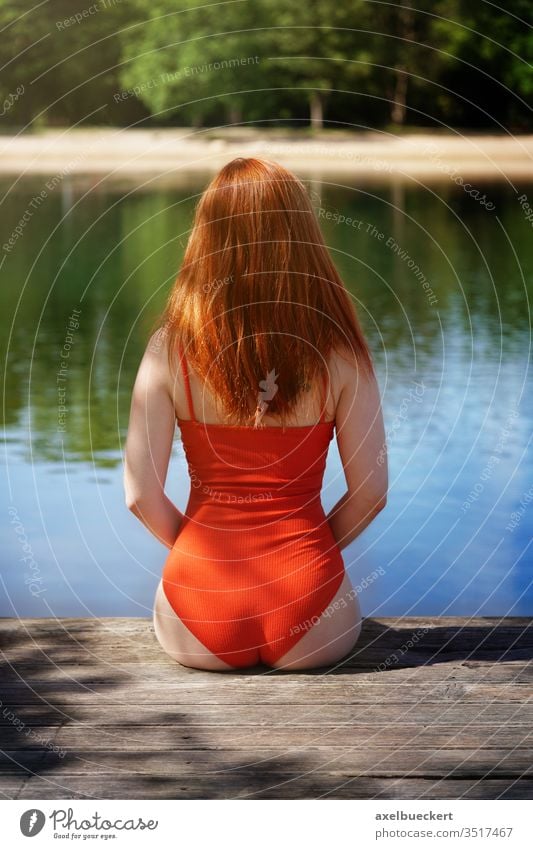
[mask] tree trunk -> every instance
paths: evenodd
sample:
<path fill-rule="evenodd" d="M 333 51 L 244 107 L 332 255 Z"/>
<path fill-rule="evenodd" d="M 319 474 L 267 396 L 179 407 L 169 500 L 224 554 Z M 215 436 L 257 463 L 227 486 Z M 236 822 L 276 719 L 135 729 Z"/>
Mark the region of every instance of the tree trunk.
<path fill-rule="evenodd" d="M 394 124 L 403 125 L 406 119 L 406 112 L 408 81 L 408 71 L 407 66 L 414 50 L 416 49 L 414 8 L 407 4 L 407 0 L 401 0 L 400 5 L 396 7 L 397 32 L 400 38 L 400 55 L 395 64 L 395 83 L 393 99 L 391 106 L 391 119 Z"/>
<path fill-rule="evenodd" d="M 239 106 L 231 105 L 228 110 L 228 123 L 231 125 L 240 124 L 242 121 L 242 110 Z"/>
<path fill-rule="evenodd" d="M 310 125 L 312 129 L 323 129 L 324 105 L 322 93 L 316 91 L 311 93 L 310 98 Z"/>
<path fill-rule="evenodd" d="M 408 74 L 403 66 L 395 68 L 396 77 L 394 93 L 391 109 L 391 119 L 393 123 L 400 125 L 405 124 L 406 112 L 406 108 L 408 81 Z"/>

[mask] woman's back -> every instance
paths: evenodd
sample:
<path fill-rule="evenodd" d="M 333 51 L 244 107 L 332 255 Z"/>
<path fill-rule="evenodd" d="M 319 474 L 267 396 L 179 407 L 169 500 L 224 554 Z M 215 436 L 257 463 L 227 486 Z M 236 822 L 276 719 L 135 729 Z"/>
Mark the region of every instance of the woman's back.
<path fill-rule="evenodd" d="M 307 425 L 250 427 L 197 420 L 188 368 L 183 354 L 180 363 L 189 418 L 177 417 L 191 480 L 190 495 L 179 535 L 168 558 L 163 573 L 163 590 L 174 612 L 204 646 L 232 666 L 250 666 L 262 662 L 272 665 L 291 649 L 303 632 L 295 626 L 320 615 L 335 595 L 344 577 L 344 564 L 324 514 L 320 496 L 327 452 L 334 430 L 334 419 L 325 420 L 326 382 L 323 387 L 322 412 L 319 421 Z"/>
<path fill-rule="evenodd" d="M 146 351 L 135 384 L 126 451 L 126 491 L 128 506 L 170 550 L 156 599 L 156 633 L 168 652 L 182 663 L 216 669 L 267 663 L 306 666 L 304 645 L 321 664 L 344 652 L 356 634 L 360 617 L 339 549 L 361 532 L 383 506 L 386 480 L 381 409 L 370 354 L 351 299 L 330 257 L 303 182 L 278 164 L 256 159 L 237 159 L 223 167 L 200 198 L 183 260 L 158 332 Z M 190 494 L 185 514 L 181 514 L 163 492 L 176 422 L 179 427 L 190 474 Z M 328 447 L 335 431 L 348 491 L 326 517 L 320 495 Z M 326 622 L 326 606 L 338 601 L 344 611 Z"/>
<path fill-rule="evenodd" d="M 206 383 L 196 376 L 187 359 L 186 353 L 182 352 L 182 359 L 176 357 L 176 367 L 172 370 L 166 368 L 162 361 L 160 367 L 165 370 L 173 401 L 178 423 L 191 419 L 208 424 L 240 427 L 221 415 L 221 406 Z M 306 427 L 318 422 L 323 418 L 327 421 L 334 421 L 337 402 L 340 394 L 342 378 L 339 371 L 340 355 L 332 350 L 327 363 L 327 376 L 316 384 L 303 389 L 290 418 L 290 427 Z M 252 417 L 250 421 L 250 428 L 262 430 L 267 427 L 284 427 L 279 417 L 268 412 L 269 401 L 265 401 L 266 407 L 258 428 L 254 428 Z M 269 383 L 269 394 L 275 395 L 277 388 L 276 379 L 269 381 L 266 374 L 265 383 Z M 258 385 L 258 397 L 262 390 Z M 242 426 L 243 431 L 248 426 Z"/>
<path fill-rule="evenodd" d="M 259 509 L 263 503 L 275 501 L 287 509 L 295 509 L 298 503 L 305 504 L 305 499 L 319 498 L 327 451 L 334 429 L 334 419 L 326 420 L 326 403 L 328 388 L 324 381 L 319 420 L 310 424 L 283 426 L 265 424 L 261 427 L 234 425 L 221 422 L 205 422 L 197 419 L 189 372 L 184 354 L 180 360 L 182 380 L 187 403 L 188 418 L 177 417 L 191 480 L 191 499 L 196 503 L 204 496 L 207 501 L 214 500 L 217 504 L 254 505 Z M 222 513 L 218 522 L 225 522 Z"/>

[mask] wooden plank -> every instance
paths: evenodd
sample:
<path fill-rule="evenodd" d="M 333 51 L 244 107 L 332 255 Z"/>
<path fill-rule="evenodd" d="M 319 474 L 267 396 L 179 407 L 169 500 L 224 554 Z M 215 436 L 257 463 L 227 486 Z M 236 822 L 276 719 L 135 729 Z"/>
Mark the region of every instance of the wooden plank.
<path fill-rule="evenodd" d="M 449 655 L 411 652 L 396 662 L 392 653 L 381 652 L 354 659 L 347 659 L 329 668 L 328 675 L 343 674 L 350 671 L 366 674 L 419 668 L 430 669 L 435 666 L 460 672 L 469 668 L 488 668 L 491 664 L 500 663 L 505 664 L 505 669 L 521 667 L 531 673 L 532 648 L 517 648 L 512 650 L 463 653 L 457 652 Z M 11 668 L 26 670 L 29 674 L 45 666 L 68 666 L 97 665 L 104 669 L 113 669 L 127 673 L 132 664 L 149 669 L 156 667 L 180 672 L 182 677 L 198 675 L 199 670 L 183 667 L 167 658 L 161 650 L 146 652 L 139 650 L 117 650 L 109 645 L 99 652 L 88 652 L 85 646 L 76 646 L 65 649 L 43 651 L 38 653 L 28 647 L 19 648 L 16 656 L 0 658 L 0 665 L 7 670 Z M 273 676 L 287 674 L 282 670 L 273 670 L 265 665 L 243 670 L 234 670 L 226 674 L 254 676 L 269 674 Z M 304 670 L 304 674 L 320 674 L 318 670 Z M 291 670 L 290 675 L 297 674 Z"/>
<path fill-rule="evenodd" d="M 533 633 L 532 627 L 500 625 L 470 626 L 433 626 L 421 623 L 415 626 L 389 627 L 384 625 L 372 628 L 366 619 L 360 638 L 354 649 L 363 651 L 377 643 L 386 648 L 400 647 L 405 644 L 411 650 L 435 650 L 444 648 L 448 651 L 453 651 L 457 648 L 469 650 L 485 646 L 504 650 L 515 643 L 520 646 L 531 648 Z M 47 626 L 28 628 L 12 619 L 9 627 L 0 627 L 0 645 L 4 651 L 15 650 L 22 639 L 29 646 L 48 646 L 80 643 L 89 646 L 110 645 L 134 647 L 140 643 L 143 648 L 158 647 L 151 623 L 144 628 L 134 631 L 118 625 L 114 627 L 98 623 L 81 627 L 64 627 L 62 622 Z"/>
<path fill-rule="evenodd" d="M 348 703 L 315 701 L 304 704 L 292 703 L 289 714 L 284 704 L 263 701 L 240 703 L 223 702 L 221 707 L 215 692 L 210 704 L 187 700 L 137 703 L 133 712 L 130 704 L 114 706 L 112 711 L 100 703 L 73 706 L 65 703 L 8 705 L 0 713 L 0 727 L 13 725 L 12 714 L 22 719 L 27 726 L 58 725 L 70 720 L 95 724 L 101 727 L 127 727 L 160 725 L 162 720 L 172 725 L 189 722 L 192 710 L 195 724 L 226 726 L 252 726 L 284 723 L 300 725 L 303 717 L 318 724 L 329 725 L 358 722 L 377 704 L 399 705 L 405 707 L 404 720 L 408 719 L 411 706 L 438 705 L 446 716 L 450 705 L 474 704 L 479 707 L 478 725 L 481 720 L 491 723 L 491 706 L 501 704 L 515 707 L 531 699 L 531 689 L 523 685 L 506 685 L 484 688 L 471 685 L 466 693 L 443 686 L 439 689 L 426 688 L 423 693 L 414 692 L 412 687 L 402 687 L 389 694 L 371 686 L 360 688 Z M 523 696 L 518 691 L 524 690 Z"/>
<path fill-rule="evenodd" d="M 353 704 L 339 699 L 339 703 L 329 703 L 325 711 L 323 703 L 315 705 L 312 701 L 302 704 L 292 703 L 290 711 L 283 705 L 256 704 L 243 706 L 238 703 L 224 704 L 183 705 L 178 702 L 152 715 L 159 716 L 159 721 L 151 724 L 179 724 L 188 725 L 192 723 L 229 727 L 245 724 L 255 727 L 259 725 L 270 727 L 278 725 L 299 727 L 306 721 L 327 726 L 346 725 L 355 722 L 371 723 L 377 726 L 400 723 L 424 724 L 429 723 L 466 726 L 469 722 L 479 726 L 494 724 L 501 725 L 506 724 L 525 725 L 533 730 L 533 702 L 520 703 L 492 702 L 450 702 L 446 704 L 426 701 L 404 705 L 399 703 Z M 92 714 L 97 722 L 100 716 Z M 24 719 L 22 711 L 19 716 Z"/>
<path fill-rule="evenodd" d="M 230 703 L 243 705 L 257 703 L 282 704 L 333 704 L 337 703 L 360 704 L 364 691 L 358 675 L 331 676 L 290 676 L 280 679 L 263 676 L 252 678 L 238 678 L 222 675 L 212 675 L 208 681 L 187 679 L 185 683 L 179 678 L 148 683 L 142 678 L 121 680 L 111 674 L 86 677 L 78 673 L 77 677 L 64 680 L 35 680 L 8 682 L 2 688 L 1 699 L 5 705 L 37 704 L 43 700 L 73 705 L 79 704 L 124 705 L 159 703 L 196 704 L 216 702 L 220 704 Z M 404 674 L 398 681 L 403 685 L 412 684 L 411 702 L 418 703 L 417 679 Z M 390 701 L 398 701 L 398 696 L 394 697 L 393 672 L 382 676 L 391 682 L 389 693 Z M 446 676 L 437 676 L 432 680 L 446 681 Z M 473 674 L 469 680 L 476 682 L 480 676 Z M 454 678 L 448 684 L 456 683 Z"/>
<path fill-rule="evenodd" d="M 353 669 L 370 670 L 389 670 L 444 664 L 458 666 L 495 662 L 522 662 L 530 667 L 533 654 L 531 632 L 499 634 L 498 640 L 481 635 L 467 637 L 465 632 L 455 631 L 451 637 L 441 634 L 422 637 L 418 644 L 410 646 L 411 632 L 396 634 L 393 640 L 388 632 L 358 643 L 351 654 L 330 671 Z M 152 635 L 144 642 L 137 638 L 126 638 L 122 632 L 117 636 L 105 629 L 93 630 L 73 635 L 60 632 L 47 632 L 46 638 L 33 641 L 25 634 L 18 632 L 2 637 L 2 661 L 8 666 L 22 664 L 30 670 L 46 662 L 59 664 L 94 663 L 109 667 L 115 667 L 133 662 L 146 665 L 155 664 L 180 669 L 183 676 L 197 674 L 197 670 L 181 667 L 166 656 Z M 265 674 L 267 667 L 258 667 L 254 670 L 238 671 L 232 674 Z M 270 674 L 279 674 L 270 670 Z"/>
<path fill-rule="evenodd" d="M 175 662 L 137 661 L 115 664 L 111 653 L 106 661 L 83 657 L 74 662 L 43 658 L 37 663 L 20 662 L 0 663 L 3 681 L 7 684 L 29 677 L 37 681 L 45 681 L 55 675 L 62 677 L 108 678 L 112 674 L 119 680 L 124 680 L 129 676 L 135 678 L 146 675 L 150 681 L 176 681 L 193 683 L 231 680 L 250 682 L 257 679 L 270 680 L 288 679 L 292 681 L 319 679 L 326 677 L 331 681 L 349 677 L 364 682 L 377 680 L 377 675 L 388 676 L 380 682 L 396 680 L 404 675 L 406 680 L 416 680 L 422 683 L 429 676 L 441 680 L 445 677 L 457 677 L 474 680 L 483 680 L 484 672 L 488 675 L 501 668 L 506 676 L 520 674 L 527 679 L 524 683 L 533 684 L 531 674 L 533 663 L 520 659 L 512 661 L 453 661 L 423 664 L 413 668 L 394 666 L 387 668 L 326 667 L 291 672 L 264 667 L 251 670 L 231 670 L 214 673 L 185 667 Z"/>
<path fill-rule="evenodd" d="M 38 677 L 39 670 L 45 676 L 49 674 L 48 670 L 64 668 L 81 671 L 97 668 L 100 672 L 105 671 L 126 674 L 134 670 L 158 671 L 175 680 L 178 676 L 184 679 L 192 677 L 196 680 L 203 671 L 183 666 L 175 662 L 161 654 L 152 660 L 130 658 L 120 661 L 116 660 L 113 652 L 109 651 L 105 660 L 94 656 L 87 656 L 80 650 L 77 659 L 69 660 L 65 658 L 61 659 L 52 656 L 35 659 L 27 655 L 25 660 L 11 661 L 0 661 L 2 667 L 9 676 L 10 670 L 21 671 Z M 405 670 L 413 675 L 420 673 L 431 675 L 433 670 L 438 666 L 439 674 L 448 673 L 462 674 L 470 669 L 491 669 L 494 665 L 494 659 L 485 659 L 479 658 L 454 658 L 429 661 L 426 657 L 418 664 L 390 664 L 386 667 L 381 664 L 362 666 L 339 665 L 298 671 L 289 671 L 272 669 L 265 666 L 242 669 L 234 669 L 216 673 L 218 677 L 251 678 L 288 676 L 296 678 L 303 676 L 322 676 L 326 674 L 331 677 L 350 674 L 371 675 L 382 672 L 387 674 Z M 518 657 L 497 660 L 503 669 L 514 671 L 522 669 L 529 671 L 532 665 L 530 659 Z M 204 680 L 213 680 L 213 673 L 204 674 Z"/>
<path fill-rule="evenodd" d="M 104 625 L 110 628 L 121 628 L 125 630 L 136 632 L 147 629 L 150 625 L 149 617 L 62 617 L 56 619 L 52 617 L 0 617 L 0 632 L 9 630 L 14 627 L 23 627 L 29 630 L 54 630 L 59 625 L 68 630 L 89 630 Z M 374 617 L 365 619 L 365 627 L 372 627 L 375 623 L 391 627 L 427 625 L 445 625 L 460 626 L 472 623 L 476 626 L 505 623 L 509 625 L 528 626 L 531 621 L 529 617 L 457 617 L 447 616 L 439 617 L 408 616 L 404 617 Z"/>
<path fill-rule="evenodd" d="M 475 647 L 482 640 L 504 649 L 517 638 L 521 645 L 532 647 L 533 627 L 531 618 L 490 618 L 478 617 L 471 619 L 452 617 L 433 618 L 407 617 L 397 619 L 365 619 L 359 645 L 363 646 L 377 639 L 386 645 L 397 645 L 400 639 L 412 637 L 416 647 L 460 642 L 460 647 Z M 9 646 L 22 636 L 29 642 L 50 637 L 98 643 L 103 637 L 107 643 L 114 640 L 125 643 L 133 643 L 143 639 L 147 646 L 154 643 L 153 625 L 151 619 L 111 618 L 59 619 L 18 619 L 0 618 L 0 645 Z"/>
<path fill-rule="evenodd" d="M 530 661 L 533 656 L 533 647 L 511 636 L 505 645 L 497 645 L 488 641 L 470 646 L 464 644 L 461 648 L 457 641 L 447 643 L 436 641 L 435 646 L 423 645 L 408 648 L 408 641 L 401 638 L 396 642 L 388 645 L 378 639 L 365 646 L 359 645 L 340 664 L 344 669 L 400 668 L 434 664 L 471 662 L 504 661 Z M 28 669 L 36 668 L 44 662 L 74 664 L 82 662 L 109 665 L 127 665 L 131 663 L 152 664 L 173 667 L 178 665 L 168 658 L 156 642 L 146 647 L 103 639 L 95 645 L 91 641 L 59 640 L 53 645 L 46 645 L 54 639 L 51 634 L 50 640 L 39 644 L 21 640 L 11 648 L 4 646 L 0 655 L 0 662 L 10 665 L 25 665 Z M 267 667 L 259 666 L 254 669 L 258 673 L 264 673 Z"/>
<path fill-rule="evenodd" d="M 505 749 L 463 750 L 454 747 L 437 750 L 416 748 L 410 746 L 393 751 L 368 746 L 358 749 L 348 744 L 340 751 L 321 746 L 307 747 L 295 747 L 282 751 L 275 748 L 244 749 L 237 751 L 227 749 L 154 752 L 99 751 L 90 753 L 70 749 L 64 759 L 45 749 L 36 765 L 36 752 L 8 750 L 0 754 L 0 774 L 19 774 L 26 768 L 43 774 L 52 769 L 55 779 L 65 771 L 72 775 L 90 775 L 155 774 L 173 776 L 218 776 L 221 782 L 228 773 L 239 773 L 244 787 L 249 777 L 259 772 L 269 776 L 297 776 L 322 770 L 343 780 L 362 775 L 387 777 L 460 778 L 518 778 L 533 777 L 533 750 L 525 748 L 513 752 Z"/>
<path fill-rule="evenodd" d="M 354 778 L 349 781 L 339 782 L 338 777 L 322 773 L 284 782 L 278 787 L 270 787 L 266 779 L 263 783 L 257 774 L 247 787 L 243 787 L 239 778 L 226 775 L 223 781 L 189 777 L 186 782 L 158 774 L 147 776 L 127 776 L 105 780 L 105 799 L 207 799 L 250 798 L 273 799 L 391 799 L 404 800 L 457 799 L 533 799 L 533 781 L 529 779 L 510 780 L 500 779 L 404 779 Z M 96 777 L 65 774 L 58 780 L 51 776 L 44 778 L 32 776 L 22 779 L 0 776 L 0 791 L 8 798 L 33 799 L 101 799 L 103 790 L 101 779 Z"/>
<path fill-rule="evenodd" d="M 63 617 L 58 619 L 50 618 L 24 618 L 0 617 L 0 634 L 15 627 L 21 627 L 29 631 L 55 631 L 59 625 L 63 630 L 76 631 L 84 631 L 98 629 L 104 626 L 111 630 L 119 629 L 125 632 L 137 633 L 151 629 L 151 619 L 147 617 Z M 371 618 L 364 619 L 365 629 L 391 628 L 414 629 L 426 627 L 467 627 L 482 628 L 499 626 L 511 628 L 533 628 L 531 617 L 484 617 L 480 616 L 468 617 L 441 616 L 435 617 L 413 616 Z"/>
<path fill-rule="evenodd" d="M 0 776 L 0 798 L 8 800 L 16 799 L 23 789 L 24 785 L 28 782 L 28 776 L 22 776 L 16 777 L 8 776 Z"/>
<path fill-rule="evenodd" d="M 495 663 L 505 663 L 504 675 L 509 671 L 509 664 L 523 663 L 521 674 L 525 680 L 533 681 L 533 668 L 530 662 L 533 655 L 533 629 L 524 630 L 508 629 L 491 633 L 478 629 L 447 629 L 433 630 L 422 636 L 417 644 L 411 645 L 413 634 L 409 629 L 365 635 L 357 645 L 351 655 L 328 671 L 331 676 L 351 669 L 372 672 L 398 670 L 447 664 L 448 669 L 453 667 L 463 674 L 467 668 L 485 668 Z M 45 637 L 34 642 L 19 629 L 2 634 L 3 658 L 8 670 L 11 664 L 28 674 L 46 665 L 73 666 L 80 664 L 127 670 L 132 662 L 143 665 L 149 672 L 152 665 L 179 671 L 182 677 L 197 676 L 199 671 L 180 666 L 168 659 L 150 633 L 144 642 L 133 632 L 128 633 L 121 628 L 117 634 L 106 627 L 98 628 L 94 626 L 85 631 L 63 632 L 57 626 L 55 631 L 46 630 Z M 244 675 L 284 674 L 261 667 L 252 670 L 238 671 L 230 674 Z"/>
<path fill-rule="evenodd" d="M 169 659 L 156 643 L 150 619 L 50 620 L 0 620 L 1 670 L 0 745 L 4 750 L 0 768 L 0 793 L 9 798 L 103 798 L 164 798 L 533 798 L 533 628 L 531 619 L 410 619 L 365 620 L 362 637 L 351 656 L 333 668 L 287 673 L 260 668 L 215 674 L 182 667 Z"/>
<path fill-rule="evenodd" d="M 295 746 L 310 747 L 317 745 L 345 750 L 348 737 L 351 748 L 387 748 L 408 745 L 437 749 L 448 746 L 463 749 L 512 749 L 517 746 L 531 747 L 533 743 L 533 730 L 531 725 L 490 723 L 485 725 L 470 723 L 460 724 L 435 723 L 427 725 L 411 722 L 402 723 L 400 727 L 386 723 L 351 722 L 334 726 L 317 723 L 311 718 L 299 725 L 293 724 L 234 725 L 229 727 L 198 725 L 196 715 L 193 723 L 179 722 L 173 725 L 120 727 L 80 724 L 64 726 L 42 726 L 32 735 L 23 735 L 17 740 L 18 733 L 9 728 L 0 729 L 0 749 L 7 749 L 18 741 L 20 750 L 40 750 L 47 741 L 66 750 L 83 752 L 114 751 L 136 752 L 143 751 L 241 749 L 249 749 L 255 745 L 285 750 Z"/>
<path fill-rule="evenodd" d="M 379 648 L 380 653 L 403 646 L 411 652 L 441 650 L 446 652 L 500 649 L 504 651 L 510 647 L 532 648 L 533 629 L 500 627 L 486 628 L 464 628 L 458 627 L 432 628 L 426 631 L 421 628 L 403 628 L 376 630 L 364 629 L 351 654 L 365 654 L 373 648 Z M 56 626 L 56 630 L 24 629 L 18 626 L 0 632 L 0 647 L 4 653 L 15 652 L 22 643 L 29 648 L 64 647 L 81 645 L 91 648 L 110 646 L 134 651 L 139 646 L 146 650 L 162 653 L 151 626 L 144 631 L 130 632 L 122 628 L 93 628 L 86 630 L 73 629 L 68 631 Z"/>

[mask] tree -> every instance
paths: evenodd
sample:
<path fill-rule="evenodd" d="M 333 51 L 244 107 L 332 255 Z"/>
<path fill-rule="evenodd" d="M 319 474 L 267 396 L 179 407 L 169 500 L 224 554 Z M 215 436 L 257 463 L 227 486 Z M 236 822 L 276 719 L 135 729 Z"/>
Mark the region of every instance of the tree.
<path fill-rule="evenodd" d="M 208 8 L 199 0 L 181 0 L 178 6 L 173 0 L 160 0 L 149 6 L 148 16 L 142 25 L 129 30 L 122 35 L 122 46 L 125 63 L 121 75 L 123 88 L 133 90 L 157 119 L 167 121 L 172 114 L 179 115 L 183 124 L 189 120 L 197 126 L 222 111 L 229 123 L 239 122 L 248 96 L 246 90 L 256 91 L 266 83 L 260 44 L 260 32 L 254 33 L 253 7 L 250 3 L 226 2 Z M 133 5 L 146 13 L 145 0 L 133 0 Z"/>
<path fill-rule="evenodd" d="M 423 93 L 422 100 L 429 112 L 434 113 L 439 96 L 435 94 L 434 85 L 438 85 L 444 71 L 456 61 L 455 56 L 463 43 L 469 40 L 469 32 L 461 26 L 459 11 L 461 0 L 420 0 L 412 7 L 409 0 L 400 0 L 398 4 L 378 6 L 373 15 L 375 36 L 369 34 L 371 49 L 377 67 L 373 82 L 381 81 L 389 102 L 390 119 L 393 124 L 404 125 L 408 118 L 409 92 Z"/>
<path fill-rule="evenodd" d="M 223 101 L 227 121 L 238 120 L 251 102 L 261 103 L 264 89 L 277 90 L 277 101 L 281 106 L 287 98 L 286 92 L 304 90 L 309 104 L 311 125 L 317 129 L 323 126 L 325 105 L 332 90 L 368 76 L 367 55 L 364 48 L 364 33 L 357 32 L 365 13 L 365 0 L 348 0 L 341 6 L 329 0 L 316 0 L 312 4 L 293 6 L 282 0 L 259 0 L 223 3 L 211 8 L 199 8 L 197 0 L 182 0 L 179 10 L 173 0 L 161 0 L 151 6 L 146 24 L 124 33 L 123 50 L 128 63 L 121 75 L 124 87 L 137 89 L 143 101 L 153 114 L 164 116 L 177 112 L 198 122 L 207 119 Z M 143 0 L 134 0 L 137 7 L 144 8 Z"/>
<path fill-rule="evenodd" d="M 120 27 L 135 22 L 135 17 L 118 3 L 107 0 L 91 5 L 81 0 L 52 0 L 27 11 L 21 10 L 19 3 L 0 0 L 0 28 L 3 37 L 0 43 L 0 66 L 2 70 L 0 92 L 3 103 L 18 88 L 22 94 L 3 115 L 5 122 L 21 126 L 33 123 L 39 115 L 39 124 L 68 125 L 89 119 L 101 124 L 113 122 L 114 108 L 113 95 L 119 87 L 118 66 L 120 62 L 120 44 L 116 34 Z"/>
<path fill-rule="evenodd" d="M 533 92 L 533 19 L 530 0 L 511 0 L 499 6 L 487 0 L 400 0 L 396 3 L 367 0 L 315 0 L 304 5 L 280 0 L 222 0 L 217 4 L 199 0 L 49 0 L 26 10 L 20 0 L 0 0 L 0 103 L 4 124 L 15 126 L 46 124 L 61 126 L 83 123 L 128 125 L 149 119 L 162 124 L 203 124 L 310 120 L 311 127 L 320 129 L 326 120 L 345 122 L 355 109 L 358 123 L 382 124 L 389 120 L 399 126 L 412 122 L 410 108 L 432 120 L 471 125 L 512 122 L 524 129 L 532 125 L 528 100 Z"/>
<path fill-rule="evenodd" d="M 275 0 L 264 4 L 270 11 L 269 20 L 273 28 L 270 32 L 271 72 L 280 82 L 305 90 L 309 103 L 311 128 L 319 129 L 323 127 L 326 106 L 332 92 L 338 89 L 357 89 L 361 83 L 368 80 L 370 71 L 365 29 L 368 18 L 368 4 L 363 0 L 346 0 L 342 4 L 326 0 L 315 0 L 311 3 L 296 6 Z"/>
<path fill-rule="evenodd" d="M 464 42 L 457 51 L 458 58 L 464 60 L 455 67 L 456 74 L 461 74 L 466 85 L 487 112 L 501 122 L 515 118 L 531 126 L 531 96 L 533 92 L 533 9 L 530 0 L 507 0 L 504 8 L 490 3 L 472 4 L 463 0 L 461 10 L 461 20 L 472 33 L 468 41 Z"/>

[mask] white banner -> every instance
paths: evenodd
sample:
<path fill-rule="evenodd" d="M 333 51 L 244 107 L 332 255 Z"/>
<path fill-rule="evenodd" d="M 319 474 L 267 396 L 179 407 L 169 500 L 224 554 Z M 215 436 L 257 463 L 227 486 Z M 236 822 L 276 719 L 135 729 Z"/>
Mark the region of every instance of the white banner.
<path fill-rule="evenodd" d="M 174 801 L 124 800 L 57 800 L 49 801 L 2 801 L 2 845 L 9 849 L 22 846 L 36 849 L 67 844 L 122 847 L 165 846 L 206 849 L 229 846 L 233 849 L 289 849 L 293 847 L 336 847 L 362 849 L 369 847 L 454 847 L 516 847 L 522 849 L 531 845 L 531 828 L 527 820 L 527 813 L 531 814 L 531 801 L 382 801 L 306 800 L 296 801 L 272 800 L 178 800 Z"/>

